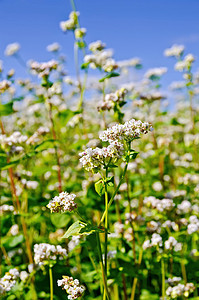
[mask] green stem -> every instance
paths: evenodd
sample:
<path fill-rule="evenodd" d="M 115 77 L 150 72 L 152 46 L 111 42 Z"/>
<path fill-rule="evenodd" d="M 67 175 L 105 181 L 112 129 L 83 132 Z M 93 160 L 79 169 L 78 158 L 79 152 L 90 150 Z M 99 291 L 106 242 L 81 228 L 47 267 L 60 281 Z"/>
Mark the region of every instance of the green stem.
<path fill-rule="evenodd" d="M 100 241 L 99 234 L 100 233 L 96 232 L 97 248 L 98 246 L 99 260 L 100 264 L 102 273 L 102 277 L 104 286 L 104 293 L 105 293 L 108 300 L 110 300 L 109 293 L 108 294 L 107 280 L 104 268 L 102 256 L 101 246 Z"/>
<path fill-rule="evenodd" d="M 162 258 L 161 261 L 161 267 L 162 281 L 162 299 L 164 300 L 165 298 L 165 271 L 164 258 Z"/>
<path fill-rule="evenodd" d="M 52 268 L 49 264 L 49 272 L 50 286 L 50 300 L 53 300 L 53 279 Z"/>
<path fill-rule="evenodd" d="M 131 293 L 131 299 L 129 300 L 134 300 L 135 298 L 136 287 L 138 279 L 136 276 L 133 281 L 133 283 Z M 143 252 L 143 251 L 142 247 L 139 254 L 138 265 L 138 271 L 139 269 L 141 264 Z"/>
<path fill-rule="evenodd" d="M 127 160 L 122 176 L 119 183 L 114 192 L 114 193 L 111 198 L 108 204 L 108 209 L 109 209 L 114 200 L 115 197 L 121 185 L 126 173 L 128 165 L 128 160 Z M 100 221 L 99 226 L 100 226 L 104 219 L 106 215 L 106 209 L 105 212 L 104 212 Z"/>
<path fill-rule="evenodd" d="M 108 246 L 108 196 L 107 185 L 105 182 L 105 209 L 106 213 L 105 222 L 105 272 L 107 278 L 107 262 Z"/>

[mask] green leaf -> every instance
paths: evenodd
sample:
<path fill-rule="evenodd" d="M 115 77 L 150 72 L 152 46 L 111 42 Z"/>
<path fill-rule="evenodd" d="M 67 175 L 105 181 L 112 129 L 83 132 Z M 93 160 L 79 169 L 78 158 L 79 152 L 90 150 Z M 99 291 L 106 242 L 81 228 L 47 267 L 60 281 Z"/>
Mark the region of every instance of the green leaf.
<path fill-rule="evenodd" d="M 112 186 L 110 187 L 114 186 L 114 176 L 110 176 L 112 177 L 108 177 L 106 180 L 107 185 L 108 183 L 108 186 Z"/>
<path fill-rule="evenodd" d="M 69 215 L 57 213 L 52 213 L 50 216 L 51 221 L 54 226 L 58 228 L 62 228 L 66 226 L 69 222 L 71 218 Z"/>
<path fill-rule="evenodd" d="M 86 43 L 83 41 L 77 41 L 76 43 L 79 49 L 82 49 L 86 47 Z"/>
<path fill-rule="evenodd" d="M 135 159 L 139 153 L 140 152 L 136 152 L 132 151 L 130 154 L 130 159 Z"/>
<path fill-rule="evenodd" d="M 70 236 L 83 235 L 89 235 L 95 232 L 105 232 L 100 228 L 99 228 L 96 226 L 89 224 L 87 224 L 83 222 L 78 220 L 70 226 L 62 238 L 69 238 Z"/>
<path fill-rule="evenodd" d="M 87 69 L 89 66 L 90 62 L 86 62 L 88 63 L 84 63 L 81 65 L 81 69 Z"/>
<path fill-rule="evenodd" d="M 97 195 L 101 196 L 105 193 L 105 189 L 103 181 L 101 179 L 95 183 L 95 191 L 99 194 Z"/>
<path fill-rule="evenodd" d="M 6 247 L 13 248 L 20 244 L 24 241 L 24 238 L 23 234 L 18 234 L 20 235 L 17 235 L 13 237 L 6 237 L 4 238 L 6 239 L 2 240 L 2 244 Z"/>
<path fill-rule="evenodd" d="M 14 112 L 13 107 L 13 101 L 9 102 L 5 104 L 0 104 L 0 116 L 6 116 L 12 114 Z"/>
<path fill-rule="evenodd" d="M 70 236 L 79 235 L 80 231 L 80 230 L 86 226 L 86 223 L 84 223 L 78 220 L 79 221 L 77 221 L 70 226 L 62 238 L 69 238 Z"/>
<path fill-rule="evenodd" d="M 108 79 L 114 77 L 120 76 L 120 74 L 115 72 L 109 72 L 111 73 L 107 73 L 107 75 L 100 79 L 99 82 L 104 82 L 105 79 Z"/>
<path fill-rule="evenodd" d="M 38 153 L 52 147 L 54 147 L 55 142 L 56 142 L 58 141 L 53 139 L 49 139 L 44 141 L 38 145 L 34 147 L 34 150 Z"/>

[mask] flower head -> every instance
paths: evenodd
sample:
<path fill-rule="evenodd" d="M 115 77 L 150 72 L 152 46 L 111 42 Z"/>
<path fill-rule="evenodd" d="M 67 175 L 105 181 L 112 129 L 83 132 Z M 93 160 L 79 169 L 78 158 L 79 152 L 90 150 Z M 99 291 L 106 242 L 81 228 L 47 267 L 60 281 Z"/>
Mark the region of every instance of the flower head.
<path fill-rule="evenodd" d="M 14 43 L 7 45 L 7 46 L 5 50 L 5 55 L 8 56 L 12 56 L 16 54 L 19 50 L 20 48 L 20 44 L 18 43 Z"/>
<path fill-rule="evenodd" d="M 70 194 L 66 192 L 63 192 L 56 196 L 51 200 L 47 206 L 51 211 L 51 213 L 54 212 L 64 212 L 68 211 L 70 212 L 76 209 L 77 205 L 74 201 L 74 200 L 76 196 L 75 194 Z"/>
<path fill-rule="evenodd" d="M 78 279 L 73 279 L 73 277 L 66 276 L 62 276 L 63 278 L 62 280 L 58 280 L 57 282 L 58 286 L 62 287 L 62 289 L 66 291 L 67 294 L 68 292 L 68 299 L 78 299 L 76 298 L 81 297 L 85 290 L 85 288 L 82 284 L 81 286 Z"/>
<path fill-rule="evenodd" d="M 42 244 L 35 244 L 34 247 L 34 259 L 35 263 L 40 265 L 44 264 L 45 261 L 53 260 L 55 261 L 58 256 L 60 260 L 66 257 L 67 256 L 66 249 L 62 248 L 60 245 L 56 246 L 50 244 L 44 243 L 40 243 Z"/>

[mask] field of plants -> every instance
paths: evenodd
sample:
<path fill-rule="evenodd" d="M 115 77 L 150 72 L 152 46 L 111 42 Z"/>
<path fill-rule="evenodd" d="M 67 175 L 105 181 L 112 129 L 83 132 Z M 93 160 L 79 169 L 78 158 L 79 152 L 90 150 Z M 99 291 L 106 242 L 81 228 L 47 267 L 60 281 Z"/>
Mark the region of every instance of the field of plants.
<path fill-rule="evenodd" d="M 145 70 L 140 58 L 116 61 L 112 50 L 107 48 L 103 41 L 97 40 L 87 45 L 86 38 L 86 29 L 82 27 L 80 14 L 74 6 L 67 20 L 60 22 L 60 28 L 65 34 L 74 36 L 74 61 L 76 76 L 69 76 L 65 59 L 58 43 L 47 45 L 47 51 L 52 53 L 52 60 L 44 62 L 31 61 L 25 62 L 21 56 L 19 43 L 8 44 L 4 54 L 17 60 L 27 71 L 25 79 L 18 78 L 14 68 L 5 73 L 3 61 L 0 61 L 0 162 L 1 269 L 0 290 L 1 299 L 15 300 L 55 299 L 118 300 L 199 299 L 199 216 L 199 75 L 196 58 L 182 45 L 173 45 L 163 53 L 173 64 L 178 79 L 181 74 L 181 81 L 171 82 L 166 91 L 162 86 L 162 76 L 167 77 L 167 67 L 162 67 Z"/>

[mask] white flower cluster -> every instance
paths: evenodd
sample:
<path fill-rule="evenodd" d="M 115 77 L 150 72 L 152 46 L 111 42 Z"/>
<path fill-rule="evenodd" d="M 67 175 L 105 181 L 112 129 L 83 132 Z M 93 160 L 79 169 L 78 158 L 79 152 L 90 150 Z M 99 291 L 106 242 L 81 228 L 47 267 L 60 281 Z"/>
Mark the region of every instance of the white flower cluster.
<path fill-rule="evenodd" d="M 42 62 L 40 63 L 36 61 L 30 61 L 29 64 L 30 69 L 32 73 L 32 74 L 37 75 L 41 78 L 44 77 L 49 76 L 49 75 L 52 70 L 56 70 L 58 66 L 58 62 L 54 60 L 51 60 L 47 62 Z"/>
<path fill-rule="evenodd" d="M 167 228 L 171 228 L 175 231 L 178 231 L 179 229 L 178 223 L 177 225 L 174 221 L 168 220 L 166 220 L 162 225 L 161 227 L 164 228 L 169 227 Z"/>
<path fill-rule="evenodd" d="M 59 245 L 57 246 L 45 243 L 40 243 L 42 244 L 35 244 L 34 247 L 34 260 L 36 264 L 41 265 L 46 261 L 52 260 L 56 260 L 58 256 L 60 260 L 65 258 L 67 256 L 66 249 L 63 248 Z"/>
<path fill-rule="evenodd" d="M 27 140 L 27 144 L 34 144 L 40 141 L 40 137 L 48 133 L 49 133 L 50 129 L 49 131 L 49 128 L 41 126 L 42 127 L 39 127 L 37 131 Z"/>
<path fill-rule="evenodd" d="M 165 241 L 164 245 L 166 250 L 169 250 L 174 249 L 174 251 L 181 251 L 182 249 L 182 244 L 177 242 L 177 240 L 173 237 L 171 235 L 167 241 Z"/>
<path fill-rule="evenodd" d="M 0 93 L 3 93 L 9 89 L 11 85 L 11 81 L 5 80 L 1 81 L 0 82 Z"/>
<path fill-rule="evenodd" d="M 81 39 L 85 36 L 87 31 L 86 28 L 76 28 L 74 34 L 75 32 L 75 38 L 77 39 Z"/>
<path fill-rule="evenodd" d="M 184 174 L 186 175 L 182 177 L 178 177 L 178 183 L 186 185 L 194 183 L 195 184 L 199 182 L 199 176 L 198 174 L 194 174 L 186 173 L 188 174 Z"/>
<path fill-rule="evenodd" d="M 145 134 L 149 132 L 152 128 L 150 124 L 147 122 L 143 122 L 139 120 L 137 122 L 135 119 L 131 119 L 133 120 L 128 121 L 123 124 L 117 124 L 112 127 L 107 129 L 107 130 L 102 132 L 99 136 L 99 138 L 103 141 L 107 141 L 111 143 L 112 142 L 118 140 L 125 140 L 130 142 L 131 141 L 136 138 L 140 137 L 141 134 Z"/>
<path fill-rule="evenodd" d="M 118 67 L 121 68 L 133 67 L 137 67 L 141 66 L 141 62 L 140 58 L 135 57 L 135 58 L 130 59 L 126 60 L 123 60 L 116 63 L 118 63 Z"/>
<path fill-rule="evenodd" d="M 60 23 L 60 27 L 63 32 L 66 32 L 68 30 L 75 30 L 78 23 L 78 16 L 81 14 L 78 12 L 72 11 L 69 16 L 69 19 L 65 21 L 61 21 Z"/>
<path fill-rule="evenodd" d="M 68 295 L 68 299 L 72 300 L 73 299 L 78 299 L 76 298 L 81 297 L 85 290 L 85 288 L 82 284 L 81 286 L 80 283 L 78 279 L 73 279 L 73 277 L 66 276 L 62 276 L 63 278 L 62 280 L 58 280 L 57 282 L 58 286 L 62 287 L 63 291 L 64 289 Z"/>
<path fill-rule="evenodd" d="M 106 72 L 110 72 L 118 68 L 118 66 L 114 59 L 112 57 L 113 53 L 112 50 L 103 50 L 101 51 L 96 51 L 91 54 L 86 55 L 84 58 L 84 63 L 88 63 L 92 69 L 96 69 L 97 68 L 102 69 Z"/>
<path fill-rule="evenodd" d="M 161 229 L 160 224 L 161 226 L 160 222 L 156 222 L 152 220 L 153 221 L 148 222 L 147 225 L 147 231 L 149 232 L 153 232 L 160 233 Z"/>
<path fill-rule="evenodd" d="M 117 159 L 121 158 L 123 154 L 123 145 L 117 141 L 112 141 L 109 146 L 101 148 L 96 147 L 95 149 L 89 148 L 87 149 L 83 152 L 79 154 L 81 156 L 80 161 L 84 168 L 89 171 L 95 168 L 99 168 L 100 166 L 107 165 L 110 161 L 114 163 Z"/>
<path fill-rule="evenodd" d="M 20 132 L 16 131 L 11 135 L 9 136 L 4 135 L 0 135 L 0 143 L 3 147 L 4 149 L 8 150 L 7 147 L 13 153 L 21 152 L 23 149 L 24 148 L 18 145 L 22 145 L 27 141 L 28 137 L 26 135 L 22 135 Z"/>
<path fill-rule="evenodd" d="M 164 96 L 161 92 L 157 91 L 154 91 L 153 90 L 143 93 L 140 94 L 139 97 L 141 100 L 152 101 L 154 101 L 164 99 L 166 98 L 165 95 Z"/>
<path fill-rule="evenodd" d="M 20 44 L 18 43 L 14 43 L 7 45 L 7 46 L 5 50 L 5 55 L 8 56 L 12 56 L 16 54 L 19 50 L 20 48 Z"/>
<path fill-rule="evenodd" d="M 180 282 L 182 279 L 183 278 L 174 276 L 173 278 L 169 278 L 165 281 L 171 286 L 173 286 Z"/>
<path fill-rule="evenodd" d="M 4 214 L 5 213 L 9 212 L 13 212 L 14 210 L 14 206 L 5 204 L 1 206 L 0 207 L 0 216 Z"/>
<path fill-rule="evenodd" d="M 17 224 L 13 224 L 15 225 L 12 225 L 9 231 L 9 233 L 13 236 L 17 235 L 19 232 L 19 226 Z"/>
<path fill-rule="evenodd" d="M 115 103 L 122 104 L 120 103 L 124 103 L 124 96 L 126 95 L 127 91 L 126 89 L 122 88 L 113 93 L 107 94 L 106 93 L 105 98 L 98 107 L 98 110 L 103 110 L 101 111 L 109 110 L 114 107 Z"/>
<path fill-rule="evenodd" d="M 16 280 L 19 276 L 19 273 L 17 269 L 16 268 L 12 268 L 14 269 L 11 269 L 7 272 L 5 274 L 0 280 L 0 294 L 2 294 L 6 292 L 11 290 L 14 285 L 16 284 Z"/>
<path fill-rule="evenodd" d="M 191 234 L 195 232 L 199 231 L 199 220 L 195 215 L 191 215 L 193 216 L 190 216 L 189 220 L 190 224 L 188 224 L 187 229 L 188 234 Z"/>
<path fill-rule="evenodd" d="M 62 192 L 57 196 L 56 196 L 51 200 L 47 206 L 51 211 L 51 213 L 54 212 L 65 212 L 69 211 L 70 212 L 77 208 L 77 204 L 74 201 L 74 200 L 76 196 L 75 194 L 70 194 L 66 192 Z"/>
<path fill-rule="evenodd" d="M 100 51 L 104 49 L 106 46 L 106 44 L 99 40 L 96 41 L 89 44 L 89 50 L 92 52 Z"/>
<path fill-rule="evenodd" d="M 161 199 L 163 200 L 158 199 L 153 196 L 148 196 L 150 197 L 145 197 L 143 203 L 148 206 L 152 206 L 152 208 L 154 208 L 161 212 L 166 211 L 164 210 L 168 211 L 172 210 L 172 209 L 175 205 L 172 199 Z"/>
<path fill-rule="evenodd" d="M 185 214 L 191 212 L 192 208 L 192 207 L 191 203 L 187 200 L 182 201 L 180 204 L 177 205 L 177 214 Z"/>
<path fill-rule="evenodd" d="M 68 251 L 71 252 L 80 242 L 80 240 L 81 236 L 79 235 L 75 236 L 72 236 L 72 238 L 68 244 Z"/>
<path fill-rule="evenodd" d="M 155 233 L 154 232 L 151 238 L 151 240 L 146 240 L 143 244 L 143 246 L 142 246 L 144 250 L 145 250 L 154 246 L 160 246 L 161 248 L 162 244 L 162 238 L 159 234 Z"/>
<path fill-rule="evenodd" d="M 53 43 L 47 46 L 47 51 L 50 52 L 58 52 L 60 49 L 60 45 L 57 43 Z"/>
<path fill-rule="evenodd" d="M 24 186 L 25 188 L 30 189 L 36 189 L 37 188 L 39 183 L 36 181 L 34 181 L 26 180 L 24 177 L 21 181 L 21 182 Z"/>
<path fill-rule="evenodd" d="M 170 299 L 175 299 L 181 296 L 183 296 L 187 298 L 188 296 L 189 298 L 189 294 L 191 294 L 195 289 L 194 284 L 192 283 L 180 284 L 179 282 L 179 284 L 173 287 L 168 287 L 166 291 L 166 295 L 170 297 Z"/>
<path fill-rule="evenodd" d="M 146 72 L 144 76 L 149 79 L 157 79 L 167 72 L 167 68 L 165 67 L 162 67 L 158 68 L 154 68 L 150 69 Z"/>
<path fill-rule="evenodd" d="M 172 47 L 165 50 L 164 53 L 165 56 L 170 57 L 174 56 L 174 57 L 178 58 L 183 54 L 184 50 L 184 46 L 182 45 L 178 45 L 174 44 Z"/>
<path fill-rule="evenodd" d="M 191 66 L 191 64 L 195 61 L 195 57 L 191 54 L 189 54 L 185 56 L 184 59 L 185 60 L 179 61 L 175 64 L 175 70 L 179 71 L 183 72 L 181 71 L 188 70 Z"/>

